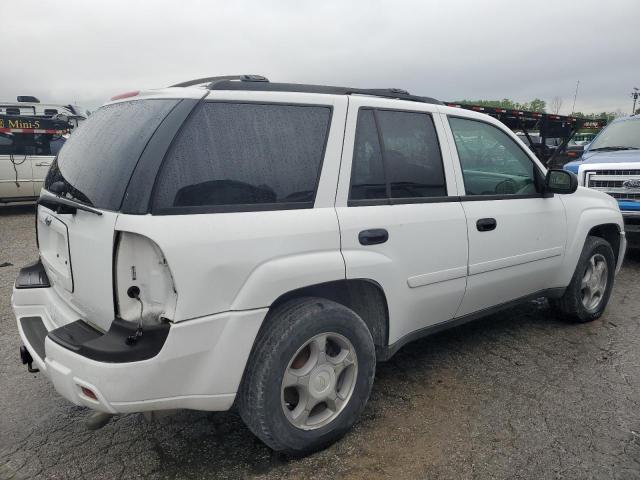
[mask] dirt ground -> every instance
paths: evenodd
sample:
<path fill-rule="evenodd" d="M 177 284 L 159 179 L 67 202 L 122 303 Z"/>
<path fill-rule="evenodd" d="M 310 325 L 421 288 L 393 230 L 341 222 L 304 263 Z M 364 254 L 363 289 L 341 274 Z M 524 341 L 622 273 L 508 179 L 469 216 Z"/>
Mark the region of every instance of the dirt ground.
<path fill-rule="evenodd" d="M 0 209 L 0 266 L 0 291 L 0 479 L 145 478 L 373 479 L 378 478 L 465 479 L 640 479 L 640 253 L 629 253 L 605 316 L 588 325 L 569 325 L 554 317 L 545 300 L 536 301 L 408 345 L 387 363 L 379 365 L 371 400 L 356 427 L 341 441 L 326 450 L 303 459 L 288 459 L 275 454 L 254 438 L 235 413 L 206 413 L 185 411 L 155 423 L 147 423 L 140 414 L 119 417 L 100 430 L 90 433 L 83 424 L 90 412 L 61 399 L 42 375 L 28 373 L 18 360 L 19 337 L 9 303 L 13 282 L 20 267 L 36 257 L 33 210 L 29 208 Z"/>

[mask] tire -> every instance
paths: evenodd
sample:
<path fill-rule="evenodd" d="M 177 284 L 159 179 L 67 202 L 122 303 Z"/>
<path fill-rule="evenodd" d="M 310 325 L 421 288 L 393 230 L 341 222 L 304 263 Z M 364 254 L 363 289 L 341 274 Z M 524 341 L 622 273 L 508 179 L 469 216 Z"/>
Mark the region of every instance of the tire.
<path fill-rule="evenodd" d="M 550 304 L 566 319 L 573 322 L 582 323 L 590 322 L 599 318 L 603 313 L 609 300 L 614 285 L 616 262 L 612 247 L 607 241 L 599 237 L 588 236 L 571 281 L 562 297 L 558 299 L 551 299 Z M 594 269 L 594 265 L 604 264 L 606 271 L 598 275 L 606 285 L 599 284 L 600 296 L 592 295 L 592 302 L 588 301 L 588 291 L 594 292 L 596 288 L 589 286 L 585 286 L 586 279 L 592 281 L 597 279 L 589 275 L 589 269 Z"/>
<path fill-rule="evenodd" d="M 275 308 L 267 317 L 254 345 L 238 394 L 238 409 L 241 417 L 249 429 L 271 449 L 294 456 L 304 455 L 325 448 L 343 436 L 360 416 L 369 397 L 375 373 L 376 357 L 372 336 L 364 321 L 350 309 L 327 299 L 308 297 L 293 300 Z M 321 401 L 307 413 L 308 407 L 325 395 L 329 396 L 325 401 Z M 322 338 L 326 340 L 325 355 L 321 355 Z M 344 367 L 334 366 L 340 360 Z"/>

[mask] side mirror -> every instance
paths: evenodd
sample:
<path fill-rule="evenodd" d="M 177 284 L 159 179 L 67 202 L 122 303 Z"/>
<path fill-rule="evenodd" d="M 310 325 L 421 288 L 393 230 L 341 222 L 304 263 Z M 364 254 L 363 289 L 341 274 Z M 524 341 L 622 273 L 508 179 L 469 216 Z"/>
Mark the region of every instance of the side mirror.
<path fill-rule="evenodd" d="M 551 193 L 566 194 L 570 194 L 576 191 L 578 186 L 578 180 L 576 175 L 571 172 L 563 170 L 548 170 L 545 180 L 545 191 Z"/>

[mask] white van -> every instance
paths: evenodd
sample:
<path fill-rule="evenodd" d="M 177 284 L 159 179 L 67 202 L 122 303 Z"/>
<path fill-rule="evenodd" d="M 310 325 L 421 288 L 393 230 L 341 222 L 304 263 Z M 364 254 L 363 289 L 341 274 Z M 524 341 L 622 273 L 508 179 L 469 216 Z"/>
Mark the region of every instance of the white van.
<path fill-rule="evenodd" d="M 43 181 L 50 166 L 69 134 L 86 117 L 80 113 L 78 108 L 71 105 L 41 104 L 37 98 L 18 96 L 18 102 L 0 102 L 0 204 L 17 204 L 34 202 L 39 195 Z"/>

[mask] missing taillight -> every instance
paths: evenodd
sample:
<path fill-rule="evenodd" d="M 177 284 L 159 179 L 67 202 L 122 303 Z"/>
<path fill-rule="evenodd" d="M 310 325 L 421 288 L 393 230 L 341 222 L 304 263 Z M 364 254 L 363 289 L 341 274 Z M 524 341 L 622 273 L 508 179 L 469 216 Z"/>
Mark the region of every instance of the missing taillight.
<path fill-rule="evenodd" d="M 114 261 L 114 295 L 116 315 L 126 321 L 135 322 L 139 325 L 159 322 L 161 318 L 173 319 L 177 298 L 172 276 L 168 265 L 163 253 L 157 244 L 147 237 L 129 232 L 118 232 L 116 243 Z"/>

